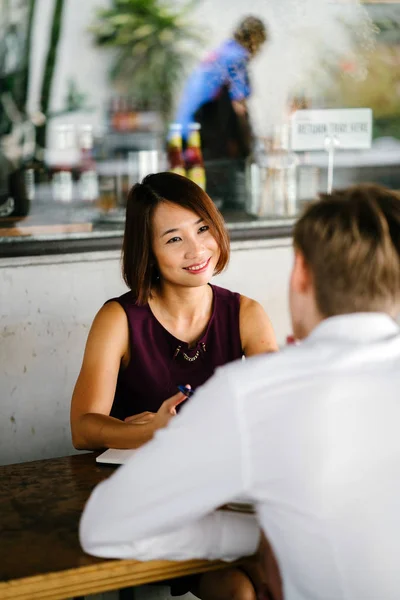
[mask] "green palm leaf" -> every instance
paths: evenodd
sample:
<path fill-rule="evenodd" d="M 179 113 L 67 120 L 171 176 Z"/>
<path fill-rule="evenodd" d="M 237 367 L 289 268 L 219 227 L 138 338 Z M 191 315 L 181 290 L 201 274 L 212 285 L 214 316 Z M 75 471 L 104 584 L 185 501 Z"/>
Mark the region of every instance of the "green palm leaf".
<path fill-rule="evenodd" d="M 98 11 L 96 20 L 90 29 L 94 35 L 96 43 L 102 46 L 118 49 L 110 74 L 112 80 L 123 92 L 133 96 L 141 104 L 146 107 L 153 107 L 159 110 L 166 121 L 170 117 L 175 92 L 186 73 L 188 67 L 195 58 L 195 51 L 205 42 L 205 36 L 201 35 L 191 17 L 193 11 L 198 4 L 198 0 L 190 0 L 178 8 L 162 0 L 114 0 L 112 8 Z"/>

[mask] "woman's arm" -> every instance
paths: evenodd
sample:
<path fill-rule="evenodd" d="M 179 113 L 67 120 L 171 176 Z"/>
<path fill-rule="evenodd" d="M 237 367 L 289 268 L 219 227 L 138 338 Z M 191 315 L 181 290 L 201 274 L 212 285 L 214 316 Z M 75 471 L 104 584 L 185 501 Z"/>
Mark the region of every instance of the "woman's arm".
<path fill-rule="evenodd" d="M 126 423 L 109 416 L 113 402 L 120 365 L 129 352 L 129 343 L 127 319 L 124 311 L 118 303 L 112 302 L 103 306 L 95 318 L 88 337 L 82 367 L 73 394 L 71 408 L 71 427 L 73 444 L 78 449 L 94 449 L 107 447 L 128 448 L 138 447 L 153 437 L 155 425 L 153 421 L 144 424 L 140 423 Z"/>
<path fill-rule="evenodd" d="M 270 321 L 261 304 L 254 300 L 241 295 L 240 302 L 240 334 L 243 350 L 246 357 L 267 352 L 274 352 L 278 350 L 278 347 L 273 329 Z"/>

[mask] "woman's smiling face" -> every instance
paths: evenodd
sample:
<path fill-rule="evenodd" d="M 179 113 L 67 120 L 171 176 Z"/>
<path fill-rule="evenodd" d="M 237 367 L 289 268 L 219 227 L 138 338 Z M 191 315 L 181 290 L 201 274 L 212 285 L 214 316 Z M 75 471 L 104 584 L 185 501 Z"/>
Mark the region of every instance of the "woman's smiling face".
<path fill-rule="evenodd" d="M 197 214 L 188 209 L 167 201 L 163 201 L 158 204 L 154 211 L 152 221 L 152 231 L 153 237 L 152 248 L 157 264 L 160 276 L 163 280 L 172 284 L 190 287 L 200 286 L 208 283 L 214 273 L 220 254 L 219 247 L 208 226 Z"/>

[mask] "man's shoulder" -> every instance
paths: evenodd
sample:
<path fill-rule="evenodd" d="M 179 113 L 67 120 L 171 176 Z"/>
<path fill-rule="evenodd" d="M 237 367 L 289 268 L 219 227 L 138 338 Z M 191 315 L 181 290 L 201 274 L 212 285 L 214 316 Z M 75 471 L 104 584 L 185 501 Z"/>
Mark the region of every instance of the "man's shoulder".
<path fill-rule="evenodd" d="M 218 56 L 229 64 L 236 61 L 240 61 L 248 59 L 248 54 L 247 50 L 236 41 L 231 39 L 226 41 L 220 46 L 216 52 Z"/>
<path fill-rule="evenodd" d="M 237 361 L 227 366 L 226 375 L 230 380 L 232 389 L 241 396 L 249 397 L 253 392 L 263 391 L 278 392 L 287 384 L 295 382 L 296 386 L 317 389 L 336 386 L 351 379 L 352 385 L 363 386 L 363 381 L 372 377 L 383 382 L 387 377 L 392 381 L 400 382 L 399 366 L 400 362 L 400 335 L 396 335 L 366 343 L 339 338 L 310 336 L 297 346 L 287 346 L 278 352 L 251 357 L 241 363 Z"/>
<path fill-rule="evenodd" d="M 249 392 L 253 388 L 274 386 L 294 375 L 303 375 L 310 371 L 310 350 L 306 347 L 294 347 L 288 346 L 278 352 L 261 354 L 243 360 L 239 360 L 223 367 L 227 376 L 231 381 L 236 390 L 242 390 L 243 387 Z"/>

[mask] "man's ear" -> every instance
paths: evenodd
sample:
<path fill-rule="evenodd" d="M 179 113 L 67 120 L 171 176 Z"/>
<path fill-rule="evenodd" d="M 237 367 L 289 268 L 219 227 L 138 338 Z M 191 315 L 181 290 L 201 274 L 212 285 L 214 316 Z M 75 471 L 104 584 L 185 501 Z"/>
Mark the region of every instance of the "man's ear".
<path fill-rule="evenodd" d="M 312 277 L 311 272 L 303 254 L 299 250 L 295 250 L 295 254 L 294 263 L 292 274 L 292 286 L 294 291 L 300 294 L 304 294 L 308 292 L 312 284 Z"/>

